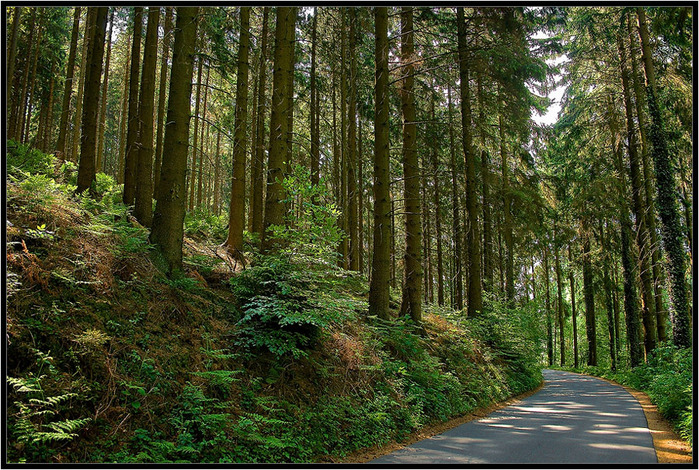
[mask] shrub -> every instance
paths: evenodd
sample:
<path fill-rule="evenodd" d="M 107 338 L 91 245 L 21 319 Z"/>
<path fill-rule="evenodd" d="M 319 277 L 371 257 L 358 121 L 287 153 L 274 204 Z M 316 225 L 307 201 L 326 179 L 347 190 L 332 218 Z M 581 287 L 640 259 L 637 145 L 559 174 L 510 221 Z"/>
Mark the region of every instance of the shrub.
<path fill-rule="evenodd" d="M 23 179 L 30 175 L 42 175 L 47 177 L 53 176 L 56 163 L 56 159 L 53 155 L 44 153 L 36 149 L 32 148 L 27 144 L 22 144 L 12 140 L 7 140 L 7 147 L 6 162 L 8 175 L 18 178 Z"/>

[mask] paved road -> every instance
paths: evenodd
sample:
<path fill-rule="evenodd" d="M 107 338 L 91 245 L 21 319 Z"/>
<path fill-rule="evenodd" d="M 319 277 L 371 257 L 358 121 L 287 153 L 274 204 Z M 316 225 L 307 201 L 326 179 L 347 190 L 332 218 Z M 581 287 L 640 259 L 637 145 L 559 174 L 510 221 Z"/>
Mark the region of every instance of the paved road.
<path fill-rule="evenodd" d="M 658 463 L 651 437 L 641 405 L 625 389 L 595 378 L 560 371 L 544 370 L 545 386 L 536 394 L 491 414 L 485 418 L 467 423 L 374 460 L 370 463 L 403 464 L 646 464 Z"/>

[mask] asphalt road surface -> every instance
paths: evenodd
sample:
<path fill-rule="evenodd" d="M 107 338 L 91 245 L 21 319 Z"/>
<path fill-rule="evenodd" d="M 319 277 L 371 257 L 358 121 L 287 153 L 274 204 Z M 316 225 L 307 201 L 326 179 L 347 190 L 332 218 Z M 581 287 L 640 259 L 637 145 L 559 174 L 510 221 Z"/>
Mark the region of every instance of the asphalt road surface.
<path fill-rule="evenodd" d="M 623 388 L 596 378 L 560 371 L 544 370 L 545 386 L 535 394 L 476 421 L 472 421 L 435 436 L 371 461 L 372 464 L 576 464 L 647 464 L 658 463 L 651 436 L 641 405 Z"/>

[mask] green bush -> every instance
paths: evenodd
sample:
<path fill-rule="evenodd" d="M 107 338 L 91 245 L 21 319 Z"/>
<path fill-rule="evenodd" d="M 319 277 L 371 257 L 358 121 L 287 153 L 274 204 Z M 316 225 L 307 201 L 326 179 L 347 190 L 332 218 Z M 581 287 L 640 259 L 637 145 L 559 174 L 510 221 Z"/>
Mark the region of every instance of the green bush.
<path fill-rule="evenodd" d="M 42 175 L 48 177 L 53 176 L 56 163 L 56 159 L 53 155 L 44 153 L 36 149 L 32 148 L 27 144 L 22 144 L 12 140 L 8 140 L 7 143 L 6 165 L 8 175 L 21 179 L 23 179 L 30 175 Z"/>
<path fill-rule="evenodd" d="M 239 301 L 243 316 L 238 323 L 239 330 L 237 344 L 251 352 L 266 350 L 278 357 L 287 356 L 298 358 L 306 356 L 306 350 L 314 345 L 322 329 L 348 318 L 359 303 L 347 296 L 341 287 L 353 275 L 337 267 L 337 247 L 342 235 L 336 224 L 338 213 L 334 206 L 322 203 L 325 187 L 322 183 L 316 186 L 310 184 L 310 174 L 307 169 L 296 165 L 294 173 L 283 182 L 288 198 L 302 201 L 300 215 L 288 221 L 288 226 L 273 226 L 271 236 L 280 243 L 273 254 L 261 257 L 257 264 L 231 280 L 234 292 Z"/>

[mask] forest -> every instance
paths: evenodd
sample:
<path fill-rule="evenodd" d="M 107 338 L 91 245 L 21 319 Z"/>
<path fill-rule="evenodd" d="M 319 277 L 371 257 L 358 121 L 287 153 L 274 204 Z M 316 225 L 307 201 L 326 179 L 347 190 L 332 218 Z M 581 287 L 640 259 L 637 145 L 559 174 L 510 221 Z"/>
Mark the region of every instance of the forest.
<path fill-rule="evenodd" d="M 355 462 L 367 450 L 403 440 L 422 429 L 535 389 L 542 383 L 542 368 L 564 369 L 608 378 L 645 392 L 684 441 L 693 444 L 693 125 L 693 6 L 372 7 L 4 6 L 5 13 L 5 329 L 7 462 Z"/>

